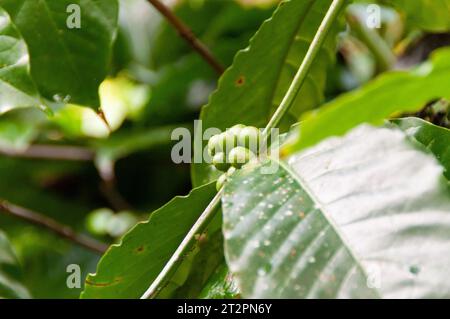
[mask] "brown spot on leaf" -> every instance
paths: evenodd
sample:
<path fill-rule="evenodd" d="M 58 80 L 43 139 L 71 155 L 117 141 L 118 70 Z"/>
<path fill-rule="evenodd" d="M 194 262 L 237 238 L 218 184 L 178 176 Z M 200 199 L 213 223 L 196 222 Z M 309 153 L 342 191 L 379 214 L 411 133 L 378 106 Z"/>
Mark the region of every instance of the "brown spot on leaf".
<path fill-rule="evenodd" d="M 298 254 L 297 253 L 296 249 L 292 249 L 290 253 L 291 258 L 292 257 L 294 257 Z"/>
<path fill-rule="evenodd" d="M 144 246 L 141 246 L 137 248 L 136 251 L 138 253 L 142 253 L 140 252 L 144 251 Z"/>
<path fill-rule="evenodd" d="M 208 237 L 206 233 L 203 233 L 199 234 L 195 234 L 195 236 L 194 237 L 197 242 L 199 247 L 203 246 L 208 240 Z"/>
<path fill-rule="evenodd" d="M 238 87 L 243 85 L 245 82 L 245 78 L 242 74 L 236 81 L 236 86 L 238 86 Z"/>
<path fill-rule="evenodd" d="M 98 287 L 106 287 L 117 283 L 121 281 L 123 279 L 120 277 L 118 278 L 117 278 L 111 282 L 97 282 L 91 281 L 88 279 L 86 279 L 86 285 L 88 285 Z"/>

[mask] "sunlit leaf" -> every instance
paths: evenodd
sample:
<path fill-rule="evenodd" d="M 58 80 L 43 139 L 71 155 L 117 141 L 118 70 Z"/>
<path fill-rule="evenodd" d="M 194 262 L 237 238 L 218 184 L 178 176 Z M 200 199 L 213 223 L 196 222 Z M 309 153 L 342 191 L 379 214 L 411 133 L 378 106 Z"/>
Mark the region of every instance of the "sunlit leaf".
<path fill-rule="evenodd" d="M 387 2 L 392 4 L 401 11 L 405 13 L 408 23 L 412 26 L 421 28 L 427 31 L 440 32 L 444 32 L 450 30 L 450 0 L 387 0 Z"/>
<path fill-rule="evenodd" d="M 248 167 L 231 179 L 223 198 L 225 249 L 228 264 L 238 283 L 244 297 L 263 298 L 431 298 L 450 296 L 450 286 L 444 278 L 449 277 L 450 225 L 450 193 L 440 165 L 433 156 L 416 147 L 403 132 L 397 129 L 378 128 L 363 125 L 342 138 L 331 138 L 303 152 L 293 154 L 285 163 L 270 160 L 260 165 Z M 275 164 L 277 169 L 270 174 L 261 171 Z"/>
<path fill-rule="evenodd" d="M 430 61 L 411 71 L 397 71 L 385 73 L 360 89 L 342 95 L 322 107 L 318 111 L 307 114 L 303 117 L 300 125 L 298 138 L 288 146 L 288 151 L 300 150 L 313 145 L 327 137 L 344 134 L 354 127 L 365 122 L 373 124 L 380 124 L 387 118 L 393 115 L 409 112 L 419 111 L 429 102 L 439 98 L 450 98 L 450 53 L 450 49 L 443 49 L 434 54 Z"/>

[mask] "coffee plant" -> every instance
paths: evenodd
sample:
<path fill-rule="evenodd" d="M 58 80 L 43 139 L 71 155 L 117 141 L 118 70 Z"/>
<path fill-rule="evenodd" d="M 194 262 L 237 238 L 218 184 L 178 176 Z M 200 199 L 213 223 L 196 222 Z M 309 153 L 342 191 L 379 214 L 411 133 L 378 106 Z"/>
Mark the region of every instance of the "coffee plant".
<path fill-rule="evenodd" d="M 281 0 L 27 0 L 0 0 L 0 298 L 439 298 L 450 297 L 450 0 Z"/>

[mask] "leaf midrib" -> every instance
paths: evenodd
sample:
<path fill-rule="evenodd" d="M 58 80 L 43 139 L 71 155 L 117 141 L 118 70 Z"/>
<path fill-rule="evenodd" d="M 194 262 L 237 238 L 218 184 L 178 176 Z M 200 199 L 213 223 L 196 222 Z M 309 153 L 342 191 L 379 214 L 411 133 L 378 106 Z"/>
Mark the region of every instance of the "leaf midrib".
<path fill-rule="evenodd" d="M 337 225 L 331 217 L 326 211 L 325 206 L 308 186 L 305 180 L 284 162 L 280 160 L 270 157 L 270 160 L 274 161 L 283 168 L 286 172 L 292 176 L 297 183 L 305 192 L 318 207 L 318 210 L 328 223 L 335 232 L 352 258 L 354 262 L 357 266 L 362 272 L 366 281 L 369 277 L 365 268 L 359 260 L 363 258 L 358 258 L 358 254 L 355 253 L 352 248 L 345 236 L 339 229 Z M 375 292 L 376 296 L 380 299 L 382 299 L 382 296 L 377 287 L 371 288 L 370 289 Z"/>

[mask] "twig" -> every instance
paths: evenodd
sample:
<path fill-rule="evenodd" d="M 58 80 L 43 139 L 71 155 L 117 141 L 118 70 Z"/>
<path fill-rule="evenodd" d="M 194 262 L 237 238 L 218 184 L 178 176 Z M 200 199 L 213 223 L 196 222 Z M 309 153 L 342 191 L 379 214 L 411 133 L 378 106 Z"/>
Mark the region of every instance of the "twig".
<path fill-rule="evenodd" d="M 44 228 L 61 237 L 97 253 L 101 254 L 105 253 L 108 247 L 107 245 L 99 242 L 89 237 L 77 233 L 68 226 L 62 224 L 48 217 L 19 206 L 10 203 L 4 200 L 0 199 L 0 211 L 8 215 L 22 219 L 33 224 Z"/>
<path fill-rule="evenodd" d="M 190 28 L 183 22 L 177 17 L 172 12 L 169 7 L 168 7 L 159 0 L 148 0 L 168 21 L 178 32 L 182 38 L 184 38 L 188 44 L 204 58 L 219 75 L 224 72 L 224 68 L 213 55 L 209 49 L 195 36 Z"/>
<path fill-rule="evenodd" d="M 10 149 L 0 149 L 0 154 L 8 156 L 17 157 L 29 158 L 42 159 L 63 160 L 80 161 L 89 161 L 93 160 L 94 156 L 94 152 L 88 149 L 83 147 L 71 146 L 47 145 L 33 145 L 22 151 L 18 151 Z"/>
<path fill-rule="evenodd" d="M 132 206 L 129 204 L 118 190 L 116 184 L 116 179 L 112 180 L 103 181 L 100 185 L 100 190 L 104 197 L 109 203 L 114 210 L 119 211 L 127 211 L 132 210 Z"/>
<path fill-rule="evenodd" d="M 117 189 L 117 182 L 115 172 L 115 162 L 111 160 L 105 161 L 96 161 L 96 167 L 102 182 L 100 185 L 100 190 L 105 198 L 116 211 L 132 210 L 131 206 L 120 193 Z"/>
<path fill-rule="evenodd" d="M 270 136 L 271 129 L 277 126 L 285 113 L 287 112 L 303 84 L 307 74 L 325 39 L 331 26 L 344 4 L 346 0 L 333 0 L 333 1 L 317 32 L 301 65 L 285 97 L 263 132 L 263 138 L 266 139 Z M 221 189 L 216 195 L 190 230 L 162 270 L 141 298 L 142 299 L 154 298 L 161 290 L 178 268 L 183 258 L 195 241 L 195 235 L 203 232 L 214 217 L 220 205 L 223 189 Z"/>

